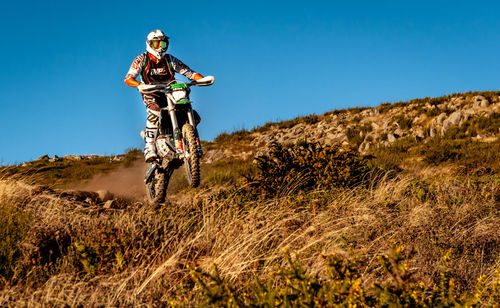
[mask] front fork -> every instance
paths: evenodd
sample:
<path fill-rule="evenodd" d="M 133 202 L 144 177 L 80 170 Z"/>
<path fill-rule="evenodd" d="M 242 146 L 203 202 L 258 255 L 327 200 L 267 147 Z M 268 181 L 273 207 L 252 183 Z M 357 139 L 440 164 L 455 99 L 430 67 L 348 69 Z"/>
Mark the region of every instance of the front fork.
<path fill-rule="evenodd" d="M 167 94 L 168 107 L 167 108 L 171 120 L 173 132 L 174 142 L 176 149 L 177 153 L 182 153 L 183 151 L 182 135 L 181 130 L 179 127 L 175 111 L 175 101 L 171 94 Z M 189 122 L 195 129 L 195 136 L 197 147 L 198 152 L 202 155 L 202 149 L 195 123 L 194 116 L 191 108 L 187 113 Z"/>
<path fill-rule="evenodd" d="M 202 150 L 201 144 L 195 122 L 193 112 L 191 107 L 190 109 L 187 113 L 189 122 L 192 126 L 194 129 L 195 135 L 195 139 L 197 150 L 200 156 L 201 157 L 203 153 Z"/>
<path fill-rule="evenodd" d="M 173 132 L 174 144 L 177 153 L 182 153 L 183 151 L 182 136 L 181 131 L 178 124 L 177 118 L 175 112 L 175 107 L 174 100 L 171 94 L 167 94 L 168 107 L 167 108 L 171 120 Z"/>

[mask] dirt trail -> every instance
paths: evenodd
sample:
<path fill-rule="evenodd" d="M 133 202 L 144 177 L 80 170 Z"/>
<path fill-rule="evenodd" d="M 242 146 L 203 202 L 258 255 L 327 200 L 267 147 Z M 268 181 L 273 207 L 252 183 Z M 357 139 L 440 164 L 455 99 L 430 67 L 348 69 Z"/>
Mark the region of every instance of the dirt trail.
<path fill-rule="evenodd" d="M 147 167 L 143 160 L 144 159 L 137 159 L 131 167 L 121 167 L 115 171 L 105 174 L 100 174 L 85 182 L 75 185 L 74 189 L 88 191 L 109 190 L 113 195 L 136 199 L 142 199 L 145 195 L 144 175 Z"/>

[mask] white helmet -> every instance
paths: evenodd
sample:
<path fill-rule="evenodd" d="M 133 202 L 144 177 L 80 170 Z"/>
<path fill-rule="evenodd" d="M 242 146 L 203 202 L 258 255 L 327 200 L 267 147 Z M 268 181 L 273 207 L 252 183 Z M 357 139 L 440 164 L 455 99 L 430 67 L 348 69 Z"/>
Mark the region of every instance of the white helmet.
<path fill-rule="evenodd" d="M 159 30 L 154 30 L 148 34 L 146 43 L 147 49 L 147 51 L 157 58 L 158 60 L 162 59 L 165 54 L 169 44 L 169 37 L 164 34 L 163 31 Z"/>

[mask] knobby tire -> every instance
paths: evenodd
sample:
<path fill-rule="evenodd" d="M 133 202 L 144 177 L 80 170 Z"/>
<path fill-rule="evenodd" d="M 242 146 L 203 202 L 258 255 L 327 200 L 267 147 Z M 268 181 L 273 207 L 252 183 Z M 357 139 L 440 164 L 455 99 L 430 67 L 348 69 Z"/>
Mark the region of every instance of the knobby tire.
<path fill-rule="evenodd" d="M 148 200 L 151 204 L 156 205 L 165 202 L 166 194 L 167 189 L 169 180 L 171 174 L 168 170 L 164 170 L 156 169 L 153 179 L 147 185 L 147 192 Z"/>
<path fill-rule="evenodd" d="M 196 134 L 195 128 L 191 124 L 187 123 L 182 126 L 182 134 L 184 141 L 184 150 L 186 154 L 189 154 L 184 160 L 185 167 L 189 185 L 194 188 L 199 186 L 200 182 L 200 154 L 197 149 Z"/>

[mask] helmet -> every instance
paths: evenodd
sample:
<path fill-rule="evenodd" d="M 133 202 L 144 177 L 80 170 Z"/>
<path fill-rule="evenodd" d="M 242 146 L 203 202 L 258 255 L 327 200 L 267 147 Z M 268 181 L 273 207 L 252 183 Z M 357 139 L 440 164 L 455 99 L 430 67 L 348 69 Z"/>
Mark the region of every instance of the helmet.
<path fill-rule="evenodd" d="M 167 48 L 168 50 L 169 41 L 169 37 L 164 34 L 163 31 L 159 30 L 154 30 L 148 34 L 146 43 L 147 49 L 147 51 L 157 58 L 159 60 L 165 55 Z"/>

